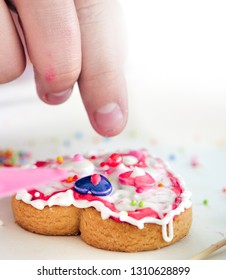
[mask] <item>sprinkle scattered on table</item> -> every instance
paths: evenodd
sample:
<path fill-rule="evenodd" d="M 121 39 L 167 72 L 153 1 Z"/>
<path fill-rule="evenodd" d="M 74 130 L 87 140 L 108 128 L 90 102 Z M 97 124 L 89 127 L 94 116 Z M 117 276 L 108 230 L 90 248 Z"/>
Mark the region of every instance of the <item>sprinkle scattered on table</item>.
<path fill-rule="evenodd" d="M 208 205 L 208 200 L 206 199 L 204 199 L 203 202 L 204 205 Z"/>
<path fill-rule="evenodd" d="M 4 149 L 0 149 L 0 167 L 4 167 L 19 166 L 26 163 L 30 157 L 30 153 L 29 153 L 26 151 L 22 150 Z"/>

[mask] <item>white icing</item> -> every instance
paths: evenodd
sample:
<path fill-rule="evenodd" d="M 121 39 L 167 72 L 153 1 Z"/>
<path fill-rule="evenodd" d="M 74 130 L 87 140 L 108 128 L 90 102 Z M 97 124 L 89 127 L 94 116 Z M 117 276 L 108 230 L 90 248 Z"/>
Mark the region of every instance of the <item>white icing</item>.
<path fill-rule="evenodd" d="M 117 211 L 113 211 L 107 207 L 102 201 L 96 200 L 90 201 L 84 200 L 75 200 L 72 189 L 74 182 L 69 183 L 65 182 L 56 182 L 43 186 L 37 186 L 35 189 L 45 195 L 52 195 L 48 200 L 36 199 L 32 200 L 32 196 L 25 189 L 17 193 L 16 198 L 40 210 L 47 206 L 51 207 L 55 205 L 62 206 L 68 206 L 73 205 L 78 208 L 84 208 L 93 207 L 100 212 L 102 219 L 107 219 L 113 217 L 123 222 L 129 223 L 142 229 L 146 223 L 154 223 L 162 226 L 162 235 L 165 241 L 170 242 L 173 237 L 173 219 L 175 215 L 178 215 L 191 206 L 191 192 L 185 189 L 185 185 L 183 181 L 180 177 L 173 175 L 178 181 L 183 192 L 180 196 L 181 201 L 175 209 L 171 209 L 177 195 L 171 188 L 172 184 L 168 176 L 169 171 L 173 174 L 163 161 L 152 157 L 148 157 L 146 162 L 149 166 L 143 169 L 136 167 L 129 168 L 123 163 L 114 168 L 109 175 L 105 175 L 105 168 L 100 168 L 100 162 L 104 161 L 110 155 L 103 155 L 102 157 L 92 161 L 84 158 L 78 161 L 68 158 L 62 162 L 61 167 L 73 171 L 72 176 L 76 173 L 80 178 L 87 175 L 90 175 L 96 172 L 101 173 L 108 178 L 113 186 L 113 190 L 111 194 L 100 198 L 113 204 Z M 132 176 L 143 176 L 147 171 L 155 180 L 157 185 L 161 183 L 162 187 L 153 187 L 138 194 L 135 187 L 123 185 L 118 182 L 118 175 L 131 170 L 133 171 Z M 129 212 L 142 209 L 140 202 L 144 202 L 144 208 L 150 208 L 157 212 L 160 218 L 146 216 L 138 220 L 130 216 Z M 134 156 L 123 156 L 127 161 L 131 160 Z M 63 190 L 64 192 L 52 193 Z M 134 158 L 131 162 L 135 162 Z M 134 201 L 137 203 L 130 203 Z"/>
<path fill-rule="evenodd" d="M 138 160 L 135 156 L 128 155 L 126 156 L 122 156 L 123 162 L 125 165 L 129 165 L 128 166 L 137 164 Z"/>
<path fill-rule="evenodd" d="M 60 167 L 66 169 L 66 170 L 76 172 L 76 173 L 84 176 L 92 174 L 94 171 L 94 166 L 92 162 L 89 160 L 84 158 L 78 161 L 68 160 L 63 162 Z"/>
<path fill-rule="evenodd" d="M 136 167 L 135 167 L 132 172 L 130 176 L 133 178 L 140 176 L 144 176 L 145 175 L 145 171 L 143 169 Z"/>

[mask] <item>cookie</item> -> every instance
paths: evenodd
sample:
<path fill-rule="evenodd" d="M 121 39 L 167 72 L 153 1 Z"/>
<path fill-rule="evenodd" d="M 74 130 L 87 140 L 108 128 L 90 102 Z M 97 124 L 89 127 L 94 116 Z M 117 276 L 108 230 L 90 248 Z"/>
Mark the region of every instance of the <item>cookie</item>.
<path fill-rule="evenodd" d="M 162 159 L 152 156 L 147 149 L 137 150 L 117 151 L 113 153 L 90 153 L 86 155 L 77 154 L 71 157 L 67 156 L 36 162 L 33 167 L 38 168 L 52 167 L 63 168 L 69 172 L 69 176 L 63 180 L 43 186 L 38 186 L 31 191 L 22 190 L 15 195 L 12 200 L 12 207 L 16 223 L 25 229 L 36 233 L 48 235 L 77 235 L 80 231 L 82 240 L 93 247 L 115 251 L 134 252 L 157 249 L 168 246 L 185 237 L 189 232 L 192 221 L 192 213 L 191 192 L 186 188 L 182 179 L 172 171 Z"/>

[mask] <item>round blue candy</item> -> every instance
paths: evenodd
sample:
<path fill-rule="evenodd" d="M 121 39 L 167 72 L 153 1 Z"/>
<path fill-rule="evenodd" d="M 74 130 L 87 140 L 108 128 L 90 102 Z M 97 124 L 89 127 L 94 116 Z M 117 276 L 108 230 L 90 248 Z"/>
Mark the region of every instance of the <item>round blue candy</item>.
<path fill-rule="evenodd" d="M 110 182 L 107 178 L 102 175 L 98 175 L 100 176 L 100 180 L 96 183 L 93 182 L 92 177 L 94 175 L 90 175 L 80 179 L 75 182 L 74 188 L 77 192 L 81 194 L 85 194 L 90 193 L 95 196 L 105 196 L 109 195 L 112 191 L 112 186 Z"/>

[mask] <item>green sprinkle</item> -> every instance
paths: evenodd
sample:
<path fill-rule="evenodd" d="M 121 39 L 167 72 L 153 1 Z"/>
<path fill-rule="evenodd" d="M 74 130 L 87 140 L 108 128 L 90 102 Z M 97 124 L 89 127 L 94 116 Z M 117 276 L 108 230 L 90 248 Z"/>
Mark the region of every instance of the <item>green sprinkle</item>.
<path fill-rule="evenodd" d="M 208 205 L 208 200 L 206 199 L 204 199 L 203 202 L 204 205 Z"/>
<path fill-rule="evenodd" d="M 132 200 L 131 203 L 132 206 L 136 206 L 137 202 L 136 200 Z"/>
<path fill-rule="evenodd" d="M 139 203 L 139 207 L 142 208 L 143 208 L 145 204 L 144 201 L 140 201 Z"/>

